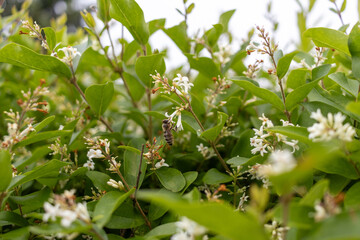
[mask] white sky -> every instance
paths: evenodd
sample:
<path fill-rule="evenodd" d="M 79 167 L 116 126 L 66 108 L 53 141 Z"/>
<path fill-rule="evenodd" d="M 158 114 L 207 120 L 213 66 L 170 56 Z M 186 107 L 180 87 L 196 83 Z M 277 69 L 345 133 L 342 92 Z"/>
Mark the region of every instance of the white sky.
<path fill-rule="evenodd" d="M 188 4 L 195 2 L 195 8 L 188 18 L 189 31 L 189 35 L 192 36 L 199 30 L 207 30 L 217 23 L 221 13 L 233 9 L 237 9 L 229 24 L 229 29 L 232 33 L 234 38 L 233 48 L 233 52 L 237 51 L 242 38 L 246 37 L 248 31 L 256 25 L 263 26 L 270 31 L 271 25 L 265 16 L 268 0 L 253 0 L 249 1 L 241 0 L 188 0 Z M 295 47 L 294 43 L 299 39 L 297 24 L 297 13 L 301 10 L 295 0 L 273 0 L 272 14 L 279 23 L 279 27 L 275 37 L 276 42 L 278 42 L 281 49 L 286 53 L 292 51 Z M 176 7 L 183 11 L 183 0 L 136 0 L 142 9 L 144 13 L 146 21 L 162 18 L 166 19 L 166 28 L 176 25 L 183 21 L 183 17 L 176 11 Z M 307 27 L 328 27 L 337 29 L 342 25 L 337 15 L 328 9 L 334 5 L 328 0 L 317 0 L 312 11 L 308 16 Z M 184 63 L 186 59 L 175 45 L 162 31 L 157 31 L 150 39 L 151 47 L 161 50 L 167 47 L 169 56 L 166 61 L 168 70 Z M 357 4 L 357 0 L 348 0 L 346 9 L 343 15 L 344 24 L 350 24 L 348 31 L 349 32 L 352 26 L 358 21 Z M 95 3 L 95 0 L 76 2 L 81 4 L 83 8 Z M 299 0 L 307 10 L 308 0 Z M 343 0 L 336 0 L 339 7 L 341 6 Z"/>

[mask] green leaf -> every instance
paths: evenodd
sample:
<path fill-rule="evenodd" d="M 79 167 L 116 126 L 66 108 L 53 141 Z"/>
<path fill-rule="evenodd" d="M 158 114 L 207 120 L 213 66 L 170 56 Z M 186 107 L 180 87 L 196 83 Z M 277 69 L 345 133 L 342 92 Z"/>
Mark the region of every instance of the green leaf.
<path fill-rule="evenodd" d="M 185 54 L 186 58 L 187 57 L 191 68 L 196 70 L 198 71 L 205 76 L 209 78 L 217 77 L 221 74 L 219 69 L 216 65 L 212 59 L 205 57 L 196 57 L 192 54 Z"/>
<path fill-rule="evenodd" d="M 48 44 L 50 49 L 48 50 L 53 51 L 57 43 L 56 40 L 56 35 L 54 30 L 50 27 L 46 27 L 42 29 L 44 32 L 46 37 L 46 41 Z"/>
<path fill-rule="evenodd" d="M 350 188 L 346 193 L 344 201 L 345 208 L 348 209 L 358 209 L 359 205 L 360 197 L 360 182 L 358 182 L 351 186 Z"/>
<path fill-rule="evenodd" d="M 177 228 L 176 223 L 172 222 L 170 223 L 166 223 L 158 226 L 153 229 L 144 236 L 147 238 L 152 237 L 163 238 L 168 237 L 175 234 L 177 232 Z"/>
<path fill-rule="evenodd" d="M 131 95 L 135 101 L 139 101 L 141 99 L 145 92 L 145 88 L 144 87 L 139 81 L 139 80 L 130 74 L 125 72 L 123 72 L 123 79 L 126 83 L 129 89 Z"/>
<path fill-rule="evenodd" d="M 241 157 L 234 157 L 226 161 L 227 163 L 231 165 L 232 168 L 236 168 L 237 166 L 241 166 L 249 161 L 249 158 Z"/>
<path fill-rule="evenodd" d="M 15 147 L 21 147 L 34 143 L 45 140 L 48 140 L 52 138 L 64 136 L 71 134 L 73 132 L 70 130 L 56 130 L 54 131 L 47 131 L 36 134 L 29 137 L 16 144 Z"/>
<path fill-rule="evenodd" d="M 52 175 L 55 173 L 58 173 L 61 168 L 69 164 L 69 163 L 64 162 L 57 160 L 51 160 L 43 165 L 35 167 L 34 169 L 25 173 L 21 175 L 15 176 L 8 187 L 8 190 L 10 190 L 17 186 L 21 185 L 32 180 L 47 176 Z"/>
<path fill-rule="evenodd" d="M 0 185 L 0 192 L 5 192 L 5 191 L 9 185 L 12 179 L 12 171 L 11 160 L 11 156 L 9 152 L 5 150 L 1 150 L 0 153 L 0 174 L 1 178 Z"/>
<path fill-rule="evenodd" d="M 345 0 L 343 0 L 342 7 L 341 5 L 340 12 L 343 12 L 345 10 L 347 1 Z"/>
<path fill-rule="evenodd" d="M 215 141 L 216 139 L 219 135 L 228 118 L 228 115 L 222 112 L 218 112 L 218 116 L 217 125 L 213 127 L 202 132 L 200 136 L 204 137 L 206 140 L 211 141 Z"/>
<path fill-rule="evenodd" d="M 10 196 L 9 199 L 19 205 L 22 205 L 22 213 L 24 214 L 29 213 L 35 210 L 42 208 L 45 201 L 47 201 L 50 197 L 50 190 L 47 186 L 45 188 L 39 191 L 33 192 L 27 195 L 23 196 Z M 19 211 L 17 208 L 17 213 L 19 213 Z"/>
<path fill-rule="evenodd" d="M 355 98 L 357 97 L 358 93 L 359 86 L 359 82 L 355 80 L 348 79 L 343 72 L 335 72 L 337 73 L 330 74 L 329 77 L 332 80 L 341 86 L 341 87 Z"/>
<path fill-rule="evenodd" d="M 289 112 L 290 111 L 298 105 L 298 103 L 302 102 L 307 96 L 314 87 L 315 86 L 317 85 L 319 80 L 317 80 L 306 84 L 297 88 L 293 91 L 289 93 L 286 97 L 286 108 Z"/>
<path fill-rule="evenodd" d="M 136 185 L 137 180 L 139 172 L 140 160 L 141 158 L 140 153 L 137 152 L 137 153 L 131 150 L 126 150 L 124 153 L 124 158 L 122 166 L 121 165 L 124 175 L 124 177 L 126 181 L 130 187 L 135 187 Z M 130 141 L 128 145 L 137 149 L 141 149 L 141 146 L 146 143 L 144 139 L 142 138 L 135 138 Z M 143 181 L 146 171 L 147 165 L 145 160 L 143 159 L 141 167 L 141 174 L 139 178 L 139 185 L 138 187 L 139 189 Z"/>
<path fill-rule="evenodd" d="M 93 218 L 95 221 L 98 227 L 101 228 L 109 221 L 114 211 L 135 191 L 135 188 L 131 188 L 127 193 L 122 193 L 117 191 L 113 191 L 109 192 L 100 199 L 96 205 L 93 214 Z"/>
<path fill-rule="evenodd" d="M 360 102 L 351 102 L 346 106 L 346 110 L 350 111 L 351 113 L 356 114 L 359 118 L 360 116 Z"/>
<path fill-rule="evenodd" d="M 31 157 L 27 158 L 22 161 L 18 161 L 14 162 L 14 166 L 16 167 L 18 171 L 22 172 L 25 167 L 41 159 L 53 150 L 49 149 L 49 145 L 45 145 L 37 148 L 34 150 L 33 151 Z"/>
<path fill-rule="evenodd" d="M 360 218 L 360 211 L 354 212 L 347 213 L 349 212 L 343 212 L 334 216 L 327 218 L 317 225 L 311 233 L 306 239 L 309 240 L 341 240 L 360 239 L 360 231 L 358 219 Z"/>
<path fill-rule="evenodd" d="M 186 181 L 184 177 L 180 171 L 176 169 L 168 167 L 162 167 L 158 169 L 155 172 L 161 184 L 167 189 L 173 192 L 178 192 L 184 188 L 186 184 Z"/>
<path fill-rule="evenodd" d="M 358 79 L 360 79 L 360 42 L 359 44 L 360 38 L 360 33 L 359 22 L 357 22 L 352 29 L 349 35 L 348 44 L 349 49 L 352 59 L 352 72 L 354 76 Z"/>
<path fill-rule="evenodd" d="M 195 6 L 195 4 L 193 3 L 191 3 L 186 10 L 186 13 L 189 14 L 191 13 Z"/>
<path fill-rule="evenodd" d="M 1 212 L 0 213 L 0 226 L 13 225 L 21 226 L 25 226 L 29 225 L 26 219 L 19 215 L 13 212 L 7 211 L 3 211 Z"/>
<path fill-rule="evenodd" d="M 295 55 L 299 53 L 299 51 L 294 51 L 288 54 L 287 54 L 279 59 L 277 66 L 276 72 L 279 79 L 281 79 L 284 77 L 288 70 L 290 66 L 291 62 Z"/>
<path fill-rule="evenodd" d="M 325 179 L 322 179 L 313 186 L 300 201 L 299 203 L 303 205 L 305 205 L 313 207 L 317 201 L 321 200 L 324 196 L 325 192 L 328 191 L 329 185 L 329 180 Z"/>
<path fill-rule="evenodd" d="M 306 84 L 306 80 L 309 75 L 309 70 L 307 69 L 293 69 L 289 74 L 286 81 L 286 87 L 289 88 L 295 89 L 305 84 Z"/>
<path fill-rule="evenodd" d="M 215 233 L 219 234 L 230 239 L 236 240 L 243 239 L 254 239 L 258 240 L 267 239 L 262 226 L 258 223 L 256 219 L 249 216 L 243 213 L 235 212 L 233 208 L 225 204 L 213 202 L 187 202 L 180 199 L 175 195 L 171 194 L 151 192 L 147 192 L 141 191 L 138 196 L 145 199 L 155 202 L 163 207 L 168 207 L 175 213 L 181 216 L 185 216 L 203 226 Z"/>
<path fill-rule="evenodd" d="M 324 77 L 328 74 L 331 69 L 331 65 L 329 64 L 326 64 L 319 66 L 313 69 L 312 70 L 312 81 L 315 81 L 320 79 Z"/>
<path fill-rule="evenodd" d="M 139 57 L 136 61 L 135 68 L 136 73 L 140 79 L 147 87 L 151 88 L 152 84 L 152 80 L 153 80 L 150 74 L 155 75 L 157 71 L 160 75 L 163 75 L 165 71 L 166 68 L 165 63 L 163 58 L 163 54 L 155 54 L 153 55 L 147 56 L 143 56 Z"/>
<path fill-rule="evenodd" d="M 187 27 L 185 22 L 184 21 L 177 25 L 163 30 L 179 48 L 182 52 L 186 53 L 190 52 L 190 45 L 188 39 L 187 33 L 186 31 Z"/>
<path fill-rule="evenodd" d="M 0 237 L 4 240 L 28 240 L 30 236 L 29 228 L 27 227 L 22 227 L 24 228 L 19 228 L 15 230 L 8 232 L 4 234 L 1 234 Z"/>
<path fill-rule="evenodd" d="M 89 87 L 85 90 L 85 93 L 86 99 L 91 108 L 95 113 L 98 117 L 102 116 L 106 109 L 109 105 L 112 99 L 114 91 L 114 86 L 112 82 L 109 82 L 105 84 L 95 84 Z"/>
<path fill-rule="evenodd" d="M 220 23 L 223 27 L 223 32 L 228 32 L 228 25 L 231 18 L 235 12 L 236 10 L 234 9 L 232 10 L 230 10 L 225 12 L 221 14 L 219 20 L 219 25 Z"/>
<path fill-rule="evenodd" d="M 64 63 L 55 57 L 39 54 L 28 48 L 14 43 L 11 43 L 0 49 L 0 62 L 4 62 L 8 63 L 24 68 L 28 68 L 41 71 L 45 71 L 57 74 L 65 77 L 70 79 L 72 75 L 70 70 L 68 66 Z"/>
<path fill-rule="evenodd" d="M 258 87 L 249 81 L 247 80 L 232 80 L 233 82 L 246 90 L 247 90 L 253 94 L 254 95 L 262 99 L 271 104 L 278 109 L 282 111 L 284 110 L 284 105 L 280 98 L 274 93 L 266 89 L 265 89 Z M 244 76 L 242 79 L 246 79 Z"/>
<path fill-rule="evenodd" d="M 233 178 L 227 174 L 222 173 L 217 170 L 218 169 L 213 168 L 206 172 L 206 173 L 203 178 L 203 182 L 206 184 L 212 185 L 217 184 L 225 183 L 229 182 L 233 180 Z"/>
<path fill-rule="evenodd" d="M 55 118 L 55 115 L 48 117 L 43 120 L 39 123 L 35 125 L 34 126 L 35 131 L 31 132 L 27 137 L 32 136 L 30 135 L 35 135 L 45 127 L 51 123 Z"/>
<path fill-rule="evenodd" d="M 306 37 L 311 38 L 315 44 L 319 47 L 326 47 L 337 50 L 344 53 L 348 55 L 350 55 L 349 49 L 348 46 L 348 37 L 345 33 L 335 30 L 327 28 L 311 28 L 307 30 L 302 34 Z"/>
<path fill-rule="evenodd" d="M 165 23 L 166 23 L 166 19 L 164 18 L 160 18 L 162 19 L 155 19 L 151 21 L 148 22 L 149 29 L 150 35 L 151 35 L 156 32 L 156 31 L 160 29 L 164 29 Z"/>
<path fill-rule="evenodd" d="M 115 189 L 107 184 L 107 182 L 111 179 L 109 178 L 111 177 L 104 173 L 96 171 L 88 171 L 87 173 L 86 171 L 86 176 L 91 180 L 95 187 L 101 190 L 102 191 L 111 191 Z"/>
<path fill-rule="evenodd" d="M 187 188 L 196 180 L 198 176 L 198 172 L 194 171 L 188 171 L 190 172 L 185 172 L 183 175 L 186 181 L 186 184 L 182 191 L 183 194 Z"/>
<path fill-rule="evenodd" d="M 139 44 L 144 45 L 148 42 L 149 36 L 149 31 L 148 26 L 145 21 L 143 12 L 135 0 L 110 0 L 111 4 L 110 11 L 110 16 L 121 23 L 126 27 L 133 37 Z"/>
<path fill-rule="evenodd" d="M 30 228 L 30 232 L 31 232 L 38 235 L 51 235 L 60 234 L 60 233 L 66 236 L 68 236 L 73 233 L 89 233 L 90 229 L 96 227 L 96 225 L 88 224 L 85 225 L 80 223 L 76 221 L 68 227 L 64 227 L 59 224 L 39 225 L 31 226 Z M 98 230 L 96 231 L 100 234 L 101 234 Z M 102 236 L 105 240 L 104 236 Z"/>
<path fill-rule="evenodd" d="M 214 27 L 212 28 L 205 32 L 205 33 L 203 38 L 206 39 L 207 42 L 209 47 L 213 47 L 217 42 L 219 38 L 223 31 L 222 25 L 220 24 L 216 24 L 212 26 Z"/>
<path fill-rule="evenodd" d="M 129 146 L 120 145 L 119 147 L 118 145 L 118 148 L 128 150 L 138 154 L 141 154 L 141 151 L 139 149 Z"/>
<path fill-rule="evenodd" d="M 105 24 L 106 23 L 110 20 L 110 1 L 108 0 L 97 0 L 97 15 L 101 21 L 102 20 Z"/>
<path fill-rule="evenodd" d="M 309 144 L 313 142 L 309 139 L 308 138 L 308 134 L 309 134 L 306 127 L 287 126 L 276 126 L 274 127 L 266 129 L 271 132 L 278 133 L 279 133 L 288 137 L 292 139 L 298 140 L 301 142 Z"/>

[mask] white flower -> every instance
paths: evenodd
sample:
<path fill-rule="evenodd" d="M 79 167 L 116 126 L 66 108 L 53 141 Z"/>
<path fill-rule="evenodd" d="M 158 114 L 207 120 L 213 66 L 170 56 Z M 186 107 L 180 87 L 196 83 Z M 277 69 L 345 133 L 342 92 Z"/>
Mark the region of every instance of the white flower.
<path fill-rule="evenodd" d="M 82 166 L 85 167 L 86 167 L 90 170 L 94 170 L 95 166 L 95 164 L 92 159 L 90 159 Z"/>
<path fill-rule="evenodd" d="M 343 141 L 352 141 L 355 134 L 355 130 L 349 123 L 343 124 L 343 121 L 347 118 L 340 113 L 333 115 L 332 113 L 328 113 L 327 118 L 323 116 L 319 108 L 316 112 L 312 112 L 310 117 L 319 122 L 317 123 L 307 129 L 309 132 L 309 139 L 313 139 L 313 141 L 328 141 L 334 139 L 339 139 Z"/>
<path fill-rule="evenodd" d="M 64 128 L 64 126 L 62 125 L 60 125 L 58 130 L 63 130 Z"/>
<path fill-rule="evenodd" d="M 214 56 L 218 59 L 221 64 L 225 64 L 231 60 L 230 58 L 231 54 L 231 49 L 230 45 L 222 45 L 224 46 L 219 46 L 219 51 L 214 53 Z"/>
<path fill-rule="evenodd" d="M 184 129 L 183 128 L 181 120 L 181 113 L 178 117 L 177 123 L 176 126 L 176 131 L 180 131 Z"/>
<path fill-rule="evenodd" d="M 90 149 L 87 154 L 87 156 L 91 161 L 93 157 L 94 158 L 103 158 L 105 157 L 102 153 L 100 149 L 94 150 L 95 149 Z"/>
<path fill-rule="evenodd" d="M 77 205 L 75 211 L 79 219 L 81 219 L 85 221 L 90 221 L 90 217 L 87 209 L 87 205 L 86 202 L 82 202 L 84 203 L 77 203 Z"/>
<path fill-rule="evenodd" d="M 43 221 L 46 222 L 50 219 L 53 221 L 55 221 L 60 209 L 60 206 L 57 204 L 54 206 L 48 202 L 45 202 L 43 207 L 44 207 L 45 212 L 43 216 Z"/>
<path fill-rule="evenodd" d="M 18 127 L 17 123 L 10 123 L 6 124 L 8 125 L 8 132 L 9 136 L 14 136 L 16 133 Z"/>
<path fill-rule="evenodd" d="M 74 58 L 77 56 L 81 56 L 81 53 L 77 51 L 77 49 L 70 46 L 59 49 L 58 51 L 63 51 L 65 55 L 62 59 L 59 59 L 63 62 L 71 66 Z"/>
<path fill-rule="evenodd" d="M 169 167 L 169 166 L 166 162 L 165 164 L 165 159 L 161 159 L 161 161 L 160 161 L 155 164 L 155 168 L 158 169 L 162 167 Z"/>
<path fill-rule="evenodd" d="M 180 86 L 183 91 L 187 94 L 188 94 L 190 89 L 191 89 L 192 86 L 194 86 L 191 82 L 190 84 L 188 77 L 184 76 L 181 76 L 181 74 L 177 74 L 177 77 L 173 79 L 173 85 L 176 86 Z"/>
<path fill-rule="evenodd" d="M 120 181 L 116 182 L 114 179 L 110 179 L 107 183 L 109 186 L 120 189 L 120 190 L 124 190 L 124 186 L 122 182 Z"/>
<path fill-rule="evenodd" d="M 193 239 L 197 236 L 205 234 L 205 233 L 207 230 L 206 228 L 189 219 L 185 217 L 182 217 L 180 221 L 176 222 L 177 229 L 178 233 L 185 232 L 188 234 L 186 235 L 193 237 L 188 239 Z M 172 237 L 171 239 L 173 239 Z"/>
<path fill-rule="evenodd" d="M 296 167 L 296 161 L 292 154 L 289 150 L 285 149 L 286 150 L 277 150 L 270 154 L 269 161 L 270 164 L 266 165 L 261 165 L 259 168 L 259 174 L 265 176 L 276 175 L 291 171 L 292 169 Z"/>
<path fill-rule="evenodd" d="M 315 214 L 313 216 L 316 222 L 317 222 L 321 221 L 325 219 L 329 216 L 325 208 L 319 203 L 317 203 L 314 208 L 315 208 Z"/>
<path fill-rule="evenodd" d="M 27 128 L 22 131 L 19 136 L 20 139 L 22 139 L 27 136 L 30 131 L 35 131 L 35 130 L 32 125 L 31 122 L 27 127 Z"/>
<path fill-rule="evenodd" d="M 77 215 L 76 212 L 69 210 L 62 210 L 59 212 L 59 216 L 63 219 L 61 219 L 61 225 L 64 227 L 69 227 L 72 223 L 73 222 L 77 219 Z"/>

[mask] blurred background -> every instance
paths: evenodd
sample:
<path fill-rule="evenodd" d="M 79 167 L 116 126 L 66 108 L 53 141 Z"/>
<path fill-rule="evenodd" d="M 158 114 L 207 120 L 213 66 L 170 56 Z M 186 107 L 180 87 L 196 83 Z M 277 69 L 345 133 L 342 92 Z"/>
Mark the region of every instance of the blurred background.
<path fill-rule="evenodd" d="M 270 31 L 281 48 L 285 53 L 294 50 L 299 41 L 300 35 L 298 30 L 299 14 L 306 16 L 306 27 L 326 27 L 338 29 L 343 25 L 336 13 L 332 12 L 329 8 L 335 8 L 333 1 L 327 0 L 256 0 L 249 1 L 233 0 L 188 0 L 187 6 L 191 3 L 195 3 L 195 8 L 188 17 L 188 34 L 192 37 L 200 35 L 217 23 L 221 13 L 230 10 L 237 9 L 230 22 L 229 29 L 233 36 L 231 46 L 237 51 L 243 40 L 247 38 L 248 32 L 257 25 L 265 27 L 267 31 Z M 96 0 L 34 0 L 30 8 L 30 15 L 43 27 L 50 25 L 50 19 L 66 13 L 68 18 L 68 30 L 73 33 L 77 27 L 85 25 L 79 13 L 83 9 L 90 11 L 96 4 Z M 183 11 L 184 7 L 182 0 L 136 0 L 144 12 L 146 22 L 147 21 L 160 18 L 166 18 L 166 29 L 178 24 L 185 19 L 176 9 Z M 168 55 L 167 64 L 171 67 L 176 67 L 187 60 L 175 45 L 162 31 L 157 31 L 150 39 L 151 46 L 160 50 L 167 49 Z M 349 24 L 351 28 L 359 19 L 358 10 L 359 12 L 358 0 L 347 0 L 346 8 L 342 15 L 344 25 Z M 18 9 L 24 0 L 0 0 L 4 9 L 3 15 L 7 15 L 11 14 L 11 8 L 15 6 Z M 120 27 L 115 21 L 111 21 L 111 25 L 114 38 L 120 37 Z M 337 7 L 341 7 L 343 0 L 336 0 Z M 309 13 L 309 4 L 314 4 L 311 11 Z M 131 39 L 130 34 L 126 34 L 125 38 Z M 106 45 L 109 39 L 103 39 Z M 228 42 L 225 38 L 223 43 L 227 44 Z"/>

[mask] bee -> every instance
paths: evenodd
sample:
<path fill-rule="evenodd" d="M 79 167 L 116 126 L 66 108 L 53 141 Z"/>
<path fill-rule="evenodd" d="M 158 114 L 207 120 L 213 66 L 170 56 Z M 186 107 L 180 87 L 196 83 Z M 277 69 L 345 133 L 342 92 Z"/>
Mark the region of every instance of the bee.
<path fill-rule="evenodd" d="M 170 119 L 164 119 L 162 122 L 162 126 L 164 137 L 167 143 L 171 146 L 173 145 L 174 138 L 172 133 L 171 130 L 173 130 L 174 126 Z M 174 130 L 176 131 L 176 126 Z"/>

